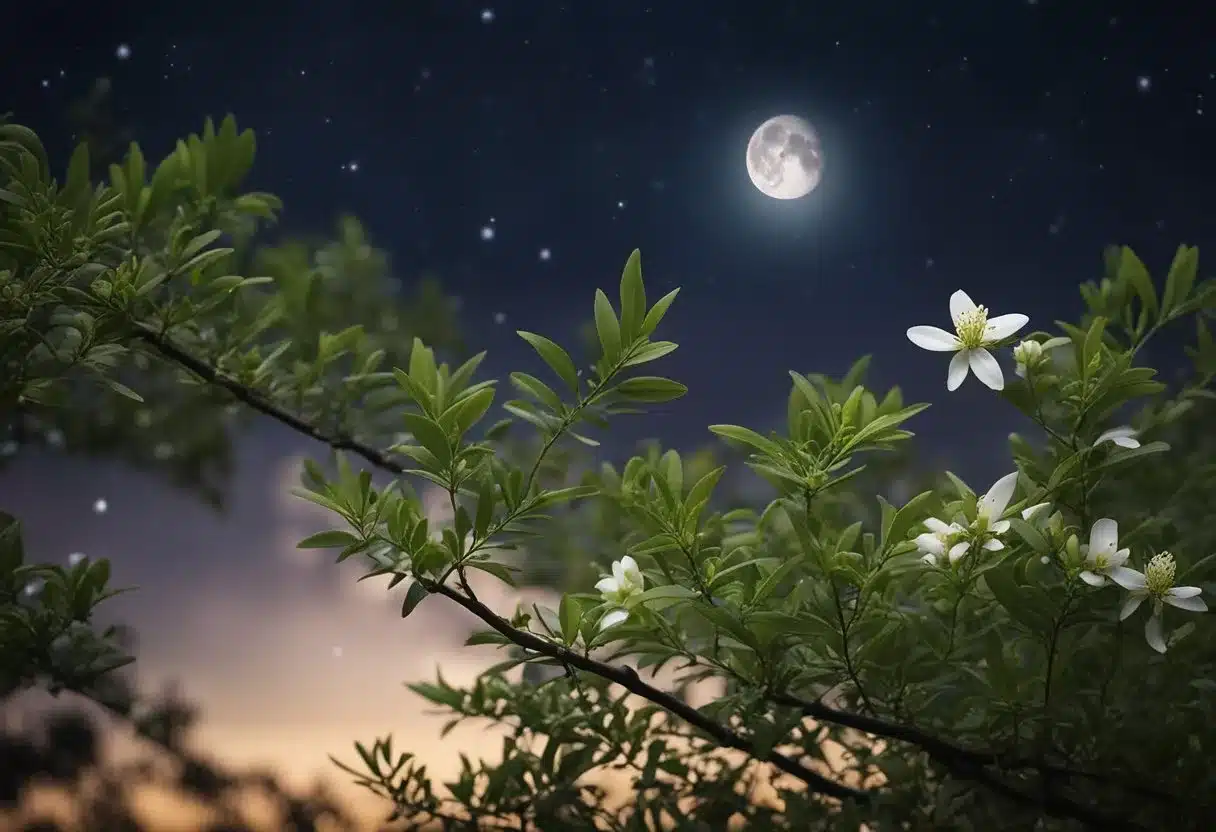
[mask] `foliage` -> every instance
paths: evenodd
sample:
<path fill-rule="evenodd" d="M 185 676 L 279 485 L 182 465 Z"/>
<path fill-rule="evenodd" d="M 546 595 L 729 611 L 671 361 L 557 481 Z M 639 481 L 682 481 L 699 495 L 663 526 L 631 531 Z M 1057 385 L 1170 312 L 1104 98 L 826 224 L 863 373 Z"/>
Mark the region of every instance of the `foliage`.
<path fill-rule="evenodd" d="M 297 282 L 270 277 L 240 277 L 234 245 L 279 209 L 273 196 L 237 192 L 252 157 L 253 138 L 229 121 L 181 144 L 147 182 L 138 148 L 97 187 L 79 150 L 63 185 L 52 182 L 37 139 L 13 125 L 3 128 L 5 277 L 0 292 L 6 374 L 1 408 L 61 412 L 86 381 L 137 400 L 160 396 L 145 368 L 228 404 L 238 402 L 338 451 L 335 468 L 309 463 L 300 495 L 332 512 L 338 526 L 301 541 L 408 584 L 402 616 L 435 595 L 466 608 L 487 626 L 469 644 L 503 648 L 506 659 L 465 690 L 439 680 L 412 689 L 458 720 L 489 720 L 511 727 L 500 762 L 469 762 L 455 782 L 434 784 L 420 762 L 385 738 L 357 747 L 360 761 L 341 765 L 390 802 L 405 823 L 528 828 L 718 828 L 745 820 L 763 828 L 975 829 L 1156 828 L 1208 828 L 1212 815 L 1216 644 L 1203 597 L 1211 597 L 1216 544 L 1208 518 L 1216 471 L 1211 430 L 1216 352 L 1207 322 L 1216 306 L 1216 281 L 1197 281 L 1197 251 L 1181 246 L 1161 286 L 1128 248 L 1108 251 L 1105 279 L 1082 286 L 1083 318 L 1031 334 L 1013 350 L 1019 376 L 1006 385 L 996 357 L 1025 316 L 988 317 L 960 292 L 950 299 L 956 334 L 917 326 L 908 335 L 918 345 L 952 351 L 951 388 L 970 370 L 1025 415 L 1032 435 L 1011 437 L 1012 472 L 981 494 L 948 471 L 905 501 L 876 496 L 865 466 L 913 437 L 906 427 L 926 406 L 865 388 L 863 361 L 841 380 L 793 372 L 786 429 L 766 435 L 738 424 L 709 426 L 777 495 L 762 505 L 740 505 L 718 490 L 725 466 L 655 446 L 620 466 L 580 464 L 615 417 L 679 398 L 686 388 L 649 368 L 677 347 L 657 334 L 676 291 L 649 303 L 636 251 L 624 267 L 616 303 L 597 290 L 592 308 L 598 355 L 586 369 L 546 336 L 521 330 L 541 370 L 509 374 L 512 395 L 492 422 L 499 383 L 476 378 L 482 354 L 450 364 L 421 338 L 344 323 L 311 300 L 324 275 Z M 531 550 L 549 548 L 612 577 L 568 571 L 559 605 L 497 612 L 477 597 L 470 574 L 516 583 Z M 1137 360 L 1148 338 L 1178 322 L 1195 328 L 1188 381 L 1172 390 Z M 439 489 L 453 514 L 448 526 L 429 519 L 409 480 Z M 595 777 L 613 768 L 632 778 L 632 799 L 615 801 Z M 695 708 L 684 693 L 692 682 L 719 685 L 720 695 Z M 4 655 L 37 667 L 14 636 L 24 622 L 5 630 Z M 84 614 L 48 603 L 46 632 Z M 508 439 L 522 430 L 538 437 L 534 454 Z M 652 678 L 663 667 L 679 673 L 674 692 Z M 307 257 L 280 251 L 298 276 Z M 519 664 L 553 669 L 516 680 Z M 90 577 L 89 609 L 105 583 Z"/>
<path fill-rule="evenodd" d="M 25 730 L 9 728 L 0 732 L 0 821 L 13 825 L 24 817 L 24 832 L 60 830 L 60 823 L 25 809 L 32 791 L 49 787 L 67 794 L 73 815 L 86 819 L 88 830 L 140 832 L 148 828 L 139 819 L 137 794 L 146 790 L 172 796 L 184 806 L 200 807 L 211 819 L 205 828 L 207 832 L 243 832 L 257 828 L 248 812 L 248 797 L 259 794 L 268 804 L 275 828 L 297 832 L 314 832 L 321 829 L 354 830 L 354 822 L 321 785 L 302 795 L 291 792 L 268 772 L 227 770 L 192 749 L 190 732 L 197 719 L 197 709 L 172 689 L 153 697 L 138 695 L 130 678 L 114 672 L 95 693 L 91 709 L 78 705 L 56 708 Z M 128 760 L 109 752 L 105 724 L 118 724 L 138 737 L 141 753 Z"/>

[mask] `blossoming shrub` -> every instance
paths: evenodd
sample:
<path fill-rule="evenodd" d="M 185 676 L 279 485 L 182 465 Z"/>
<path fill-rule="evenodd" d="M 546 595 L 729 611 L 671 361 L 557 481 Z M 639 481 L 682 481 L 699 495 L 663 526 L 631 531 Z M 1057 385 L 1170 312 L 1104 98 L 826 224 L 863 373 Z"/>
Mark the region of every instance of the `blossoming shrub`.
<path fill-rule="evenodd" d="M 765 435 L 738 424 L 708 426 L 776 495 L 764 505 L 729 505 L 715 496 L 725 467 L 702 470 L 661 449 L 572 478 L 544 462 L 571 441 L 591 448 L 615 416 L 679 398 L 686 388 L 649 368 L 677 347 L 658 333 L 677 292 L 649 300 L 636 251 L 624 267 L 616 303 L 599 290 L 592 305 L 599 349 L 588 367 L 546 336 L 521 330 L 542 370 L 509 374 L 513 392 L 488 425 L 501 385 L 477 376 L 481 355 L 453 367 L 419 340 L 396 367 L 357 330 L 321 334 L 290 364 L 278 363 L 296 333 L 267 338 L 240 298 L 251 291 L 270 320 L 293 308 L 261 281 L 230 275 L 230 251 L 216 247 L 215 216 L 270 203 L 230 188 L 208 194 L 207 210 L 176 210 L 166 249 L 130 246 L 145 199 L 200 193 L 233 146 L 194 137 L 161 165 L 149 185 L 129 172 L 93 189 L 53 184 L 29 147 L 10 150 L 4 221 L 23 243 L 3 282 L 5 332 L 47 333 L 87 318 L 89 336 L 70 347 L 90 376 L 117 383 L 93 351 L 133 352 L 340 451 L 334 468 L 309 463 L 300 495 L 334 513 L 335 526 L 300 543 L 364 561 L 372 573 L 406 584 L 403 617 L 422 603 L 457 603 L 486 624 L 468 644 L 503 650 L 503 660 L 465 690 L 438 679 L 411 687 L 453 717 L 507 726 L 501 760 L 465 762 L 459 777 L 442 785 L 390 737 L 357 746 L 359 761 L 340 763 L 409 823 L 538 829 L 719 828 L 746 821 L 760 828 L 976 829 L 1153 828 L 1205 828 L 1212 815 L 1216 649 L 1207 601 L 1216 560 L 1210 512 L 1216 469 L 1211 421 L 1216 352 L 1205 321 L 1216 307 L 1216 281 L 1197 282 L 1197 252 L 1183 246 L 1159 285 L 1127 248 L 1108 251 L 1106 278 L 1082 287 L 1083 317 L 1009 341 L 1029 323 L 1021 314 L 991 318 L 962 291 L 949 300 L 955 332 L 914 326 L 908 338 L 927 349 L 952 352 L 947 387 L 955 390 L 970 372 L 1026 416 L 1029 435 L 1011 437 L 1009 472 L 981 494 L 955 475 L 899 504 L 856 490 L 866 458 L 899 447 L 926 406 L 865 388 L 858 371 L 841 380 L 792 373 L 786 430 Z M 616 513 L 587 551 L 609 551 L 598 582 L 563 594 L 556 608 L 491 609 L 474 590 L 473 573 L 512 583 L 518 571 L 513 551 L 577 518 L 574 506 L 607 505 Z M 1196 328 L 1188 381 L 1171 389 L 1136 361 L 1149 337 L 1177 322 Z M 5 343 L 19 405 L 62 380 L 33 337 Z M 452 512 L 451 526 L 433 528 L 409 481 L 441 488 Z M 523 430 L 536 436 L 529 460 L 504 453 L 505 436 Z M 681 691 L 692 681 L 716 687 L 718 696 L 696 708 Z M 629 791 L 614 797 L 596 777 L 613 769 Z M 44 620 L 45 632 L 92 608 L 86 603 Z M 674 668 L 682 684 L 670 690 L 653 677 Z M 103 575 L 89 578 L 88 602 L 105 589 Z M 5 587 L 18 587 L 26 575 L 7 568 Z M 121 386 L 140 396 L 140 376 Z"/>

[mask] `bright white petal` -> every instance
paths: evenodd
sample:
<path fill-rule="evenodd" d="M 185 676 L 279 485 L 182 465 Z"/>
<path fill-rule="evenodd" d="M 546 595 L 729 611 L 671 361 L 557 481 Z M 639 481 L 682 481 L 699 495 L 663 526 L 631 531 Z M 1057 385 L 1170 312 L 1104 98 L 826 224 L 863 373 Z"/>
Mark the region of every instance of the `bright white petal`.
<path fill-rule="evenodd" d="M 1041 346 L 1044 351 L 1060 347 L 1071 343 L 1071 339 L 1066 337 L 1054 337 L 1049 339 L 1046 341 L 1042 342 Z"/>
<path fill-rule="evenodd" d="M 985 349 L 981 348 L 969 352 L 969 361 L 970 367 L 980 381 L 991 389 L 999 391 L 1004 388 L 1003 374 L 999 364 L 994 356 Z"/>
<path fill-rule="evenodd" d="M 1098 587 L 1104 586 L 1107 582 L 1104 576 L 1088 570 L 1084 570 L 1080 574 L 1081 579 L 1091 586 Z"/>
<path fill-rule="evenodd" d="M 956 335 L 934 326 L 918 326 L 907 329 L 907 336 L 912 343 L 926 350 L 948 352 L 956 351 L 961 348 L 961 344 Z"/>
<path fill-rule="evenodd" d="M 1205 602 L 1201 597 L 1195 596 L 1179 596 L 1168 594 L 1163 599 L 1165 603 L 1180 609 L 1195 612 L 1206 612 L 1208 608 Z"/>
<path fill-rule="evenodd" d="M 963 350 L 956 353 L 951 360 L 948 369 L 947 390 L 952 391 L 957 390 L 968 375 L 969 369 L 968 363 L 969 359 L 969 355 L 967 351 Z"/>
<path fill-rule="evenodd" d="M 1118 529 L 1116 520 L 1108 518 L 1101 518 L 1094 523 L 1091 529 L 1089 541 L 1090 557 L 1093 558 L 1100 554 L 1108 555 L 1113 554 L 1117 547 Z"/>
<path fill-rule="evenodd" d="M 1163 634 L 1162 617 L 1158 614 L 1153 614 L 1149 618 L 1145 625 L 1145 637 L 1148 644 L 1156 651 L 1160 653 L 1165 653 L 1167 649 Z"/>
<path fill-rule="evenodd" d="M 1128 596 L 1123 605 L 1119 616 L 1120 620 L 1125 620 L 1136 611 L 1148 595 L 1142 592 L 1134 592 Z"/>
<path fill-rule="evenodd" d="M 1025 365 L 1021 363 L 1017 363 L 1015 367 L 1015 374 L 1021 378 L 1026 378 L 1027 374 L 1027 370 Z"/>
<path fill-rule="evenodd" d="M 1124 447 L 1139 447 L 1139 442 L 1135 440 L 1137 433 L 1134 428 L 1127 426 L 1120 426 L 1108 430 L 1104 432 L 1095 440 L 1094 445 L 1098 445 L 1106 441 L 1111 441 Z M 1129 446 L 1119 440 L 1130 440 L 1135 443 Z"/>
<path fill-rule="evenodd" d="M 948 558 L 951 564 L 956 562 L 968 553 L 970 546 L 969 542 L 963 541 L 956 544 L 949 550 Z"/>
<path fill-rule="evenodd" d="M 916 545 L 920 551 L 934 555 L 940 555 L 944 553 L 945 547 L 942 541 L 936 535 L 929 533 L 925 533 L 918 536 L 915 540 Z"/>
<path fill-rule="evenodd" d="M 998 316 L 987 321 L 985 332 L 985 342 L 999 341 L 1009 337 L 1024 327 L 1028 322 L 1028 316 L 1018 313 Z"/>
<path fill-rule="evenodd" d="M 1117 446 L 1129 449 L 1134 449 L 1140 447 L 1140 443 L 1137 439 L 1130 437 L 1117 437 L 1112 440 Z"/>
<path fill-rule="evenodd" d="M 622 568 L 627 575 L 630 572 L 638 572 L 639 568 L 635 559 L 631 556 L 625 555 L 620 561 Z"/>
<path fill-rule="evenodd" d="M 601 631 L 616 626 L 626 621 L 629 615 L 627 611 L 621 609 L 617 609 L 609 612 L 602 617 L 599 624 Z"/>
<path fill-rule="evenodd" d="M 925 563 L 931 566 L 937 566 L 937 558 L 932 554 L 926 554 L 922 556 L 921 560 Z"/>
<path fill-rule="evenodd" d="M 1143 593 L 1146 586 L 1145 576 L 1139 571 L 1125 567 L 1121 566 L 1110 568 L 1107 573 L 1118 585 L 1134 593 Z"/>
<path fill-rule="evenodd" d="M 999 539 L 993 538 L 989 538 L 984 542 L 983 547 L 986 551 L 1000 551 L 1005 548 L 1004 544 Z"/>
<path fill-rule="evenodd" d="M 600 592 L 607 595 L 616 593 L 620 590 L 620 586 L 614 577 L 605 577 L 595 584 L 595 589 Z"/>
<path fill-rule="evenodd" d="M 931 517 L 924 520 L 924 525 L 932 532 L 940 534 L 946 534 L 952 531 L 951 526 L 938 518 Z"/>
<path fill-rule="evenodd" d="M 990 524 L 989 528 L 992 533 L 998 535 L 1003 535 L 1008 531 L 1011 525 L 1010 521 L 1006 520 L 998 520 Z"/>
<path fill-rule="evenodd" d="M 612 568 L 613 577 L 619 587 L 622 587 L 626 584 L 627 580 L 625 573 L 624 565 L 622 561 L 613 561 Z"/>
<path fill-rule="evenodd" d="M 1126 563 L 1130 555 L 1130 549 L 1125 548 L 1118 550 L 1109 556 L 1109 568 L 1112 569 L 1116 567 L 1119 567 Z"/>
<path fill-rule="evenodd" d="M 1000 478 L 979 501 L 978 512 L 992 521 L 997 520 L 1007 508 L 1016 487 L 1019 473 L 1015 471 Z"/>
<path fill-rule="evenodd" d="M 1047 502 L 1043 502 L 1024 509 L 1021 513 L 1022 518 L 1029 522 L 1034 522 L 1051 507 L 1051 503 Z"/>
<path fill-rule="evenodd" d="M 952 294 L 949 302 L 951 318 L 957 327 L 960 317 L 965 314 L 976 309 L 976 305 L 968 295 L 961 289 Z"/>
<path fill-rule="evenodd" d="M 1167 594 L 1176 598 L 1190 598 L 1199 595 L 1202 591 L 1200 587 L 1192 586 L 1180 586 L 1171 588 Z"/>

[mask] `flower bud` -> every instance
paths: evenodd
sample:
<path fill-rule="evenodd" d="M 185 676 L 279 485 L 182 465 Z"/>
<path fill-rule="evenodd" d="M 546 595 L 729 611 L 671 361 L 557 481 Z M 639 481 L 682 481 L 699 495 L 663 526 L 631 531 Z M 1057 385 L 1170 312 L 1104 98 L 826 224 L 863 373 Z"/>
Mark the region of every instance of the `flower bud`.
<path fill-rule="evenodd" d="M 1082 557 L 1080 549 L 1080 544 L 1076 534 L 1071 534 L 1065 544 L 1065 561 L 1068 566 L 1073 567 L 1080 566 L 1082 562 Z"/>

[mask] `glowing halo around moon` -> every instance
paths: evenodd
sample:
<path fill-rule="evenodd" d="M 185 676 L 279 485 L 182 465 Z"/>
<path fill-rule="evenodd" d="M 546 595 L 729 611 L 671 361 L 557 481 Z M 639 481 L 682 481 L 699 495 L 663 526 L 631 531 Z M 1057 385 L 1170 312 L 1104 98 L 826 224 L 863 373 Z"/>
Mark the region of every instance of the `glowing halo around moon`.
<path fill-rule="evenodd" d="M 779 115 L 765 121 L 752 134 L 746 150 L 746 166 L 751 181 L 760 192 L 772 198 L 784 200 L 798 199 L 812 192 L 821 183 L 823 168 L 823 158 L 819 136 L 809 121 L 792 115 Z"/>

